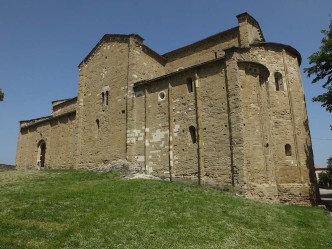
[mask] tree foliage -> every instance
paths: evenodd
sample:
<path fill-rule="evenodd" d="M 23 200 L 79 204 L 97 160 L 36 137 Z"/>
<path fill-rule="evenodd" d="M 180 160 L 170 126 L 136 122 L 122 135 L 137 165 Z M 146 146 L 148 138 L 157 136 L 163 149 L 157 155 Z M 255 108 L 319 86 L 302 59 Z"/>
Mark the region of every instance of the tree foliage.
<path fill-rule="evenodd" d="M 318 174 L 319 182 L 319 187 L 324 188 L 328 188 L 330 185 L 330 179 L 328 174 L 326 173 L 328 172 L 322 172 Z"/>
<path fill-rule="evenodd" d="M 332 157 L 330 157 L 327 161 L 327 166 L 328 172 L 331 177 L 332 180 Z"/>
<path fill-rule="evenodd" d="M 322 187 L 332 187 L 332 157 L 330 157 L 327 161 L 327 170 L 328 171 L 319 173 L 319 186 Z"/>
<path fill-rule="evenodd" d="M 3 101 L 4 97 L 4 94 L 2 90 L 0 88 L 0 101 Z"/>
<path fill-rule="evenodd" d="M 313 66 L 304 69 L 304 71 L 308 77 L 314 76 L 315 77 L 312 81 L 313 84 L 321 80 L 324 80 L 323 86 L 326 90 L 326 92 L 313 98 L 313 102 L 322 102 L 322 107 L 326 108 L 327 111 L 332 112 L 332 19 L 329 26 L 329 30 L 322 30 L 321 32 L 324 36 L 321 41 L 321 45 L 320 49 L 309 57 L 309 64 Z"/>

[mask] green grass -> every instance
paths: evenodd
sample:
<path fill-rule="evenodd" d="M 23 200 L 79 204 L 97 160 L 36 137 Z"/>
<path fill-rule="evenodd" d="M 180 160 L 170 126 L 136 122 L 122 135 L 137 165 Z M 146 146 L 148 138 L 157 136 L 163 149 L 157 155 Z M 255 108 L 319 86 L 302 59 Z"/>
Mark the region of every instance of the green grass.
<path fill-rule="evenodd" d="M 144 180 L 124 180 L 111 173 L 104 174 L 78 170 L 46 170 L 48 171 L 0 172 L 0 248 L 159 248 L 309 248 L 332 248 L 332 217 L 319 207 L 304 207 L 289 205 L 274 205 L 251 201 L 211 188 L 162 181 Z"/>

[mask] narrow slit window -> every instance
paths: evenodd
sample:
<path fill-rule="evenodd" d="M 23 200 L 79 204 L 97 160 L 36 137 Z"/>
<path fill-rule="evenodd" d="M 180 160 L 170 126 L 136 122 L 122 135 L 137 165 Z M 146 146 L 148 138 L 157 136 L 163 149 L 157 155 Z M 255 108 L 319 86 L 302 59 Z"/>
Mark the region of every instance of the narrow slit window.
<path fill-rule="evenodd" d="M 279 82 L 279 78 L 275 77 L 275 81 L 276 91 L 279 91 L 280 89 Z"/>
<path fill-rule="evenodd" d="M 106 94 L 105 99 L 105 105 L 108 105 L 109 101 L 109 91 L 106 91 L 106 92 L 105 96 Z"/>
<path fill-rule="evenodd" d="M 102 99 L 102 105 L 104 106 L 108 106 L 109 100 L 109 91 L 104 91 L 101 93 Z"/>
<path fill-rule="evenodd" d="M 99 135 L 100 123 L 99 119 L 96 119 L 96 134 L 95 134 L 97 138 Z"/>
<path fill-rule="evenodd" d="M 194 88 L 193 84 L 194 82 L 192 78 L 188 78 L 187 81 L 187 85 L 188 93 L 189 93 L 193 92 Z"/>
<path fill-rule="evenodd" d="M 285 155 L 288 156 L 292 156 L 292 149 L 290 144 L 286 144 L 285 147 Z"/>
<path fill-rule="evenodd" d="M 282 77 L 281 73 L 277 72 L 274 74 L 275 84 L 276 91 L 282 91 L 284 90 L 283 86 Z"/>
<path fill-rule="evenodd" d="M 194 126 L 190 126 L 189 128 L 190 138 L 192 143 L 195 144 L 197 143 L 196 128 Z"/>

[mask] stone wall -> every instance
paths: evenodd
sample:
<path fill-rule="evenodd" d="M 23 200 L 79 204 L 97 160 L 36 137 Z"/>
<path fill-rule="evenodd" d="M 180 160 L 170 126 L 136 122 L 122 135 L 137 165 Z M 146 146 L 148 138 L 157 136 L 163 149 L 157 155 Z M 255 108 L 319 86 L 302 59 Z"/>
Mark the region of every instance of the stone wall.
<path fill-rule="evenodd" d="M 146 116 L 140 122 L 147 130 L 141 133 L 141 139 L 145 152 L 148 171 L 164 177 L 171 173 L 172 180 L 189 180 L 229 188 L 232 184 L 233 178 L 230 163 L 231 159 L 230 150 L 228 121 L 227 95 L 224 70 L 225 65 L 223 60 L 216 60 L 210 63 L 189 69 L 185 69 L 173 75 L 150 81 L 136 87 L 135 91 L 143 94 L 136 98 L 136 111 Z M 136 117 L 140 118 L 137 112 Z M 205 153 L 204 148 L 208 148 Z"/>
<path fill-rule="evenodd" d="M 52 119 L 50 123 L 51 130 L 51 134 L 50 139 L 46 144 L 46 160 L 46 166 L 53 168 L 71 168 L 75 167 L 75 158 L 77 141 L 76 132 L 76 121 L 75 112 L 70 114 L 61 116 L 62 117 Z"/>
<path fill-rule="evenodd" d="M 167 53 L 163 55 L 167 59 L 166 68 L 166 72 L 170 73 L 179 70 L 193 66 L 204 62 L 223 57 L 225 53 L 224 49 L 235 46 L 235 47 L 239 46 L 239 35 L 238 28 L 234 28 L 229 30 L 215 35 L 198 42 L 176 50 Z"/>
<path fill-rule="evenodd" d="M 135 37 L 131 37 L 129 45 L 130 50 L 129 55 L 130 61 L 128 71 L 127 116 L 127 160 L 137 162 L 145 166 L 146 162 L 145 153 L 145 135 L 146 131 L 145 116 L 145 95 L 144 90 L 138 92 L 134 92 L 133 87 L 135 82 L 152 79 L 165 74 L 165 69 L 164 67 L 165 59 L 161 56 L 144 45 L 142 39 L 138 39 Z"/>
<path fill-rule="evenodd" d="M 227 84 L 225 60 L 221 60 L 211 65 L 207 65 L 197 70 L 197 85 L 196 90 L 198 103 L 201 108 L 198 111 L 199 117 L 201 117 L 201 126 L 199 130 L 200 138 L 200 145 L 202 148 L 199 156 L 203 158 L 202 173 L 204 177 L 204 183 L 231 189 L 234 184 L 235 173 L 232 168 L 231 158 L 230 127 Z"/>
<path fill-rule="evenodd" d="M 63 114 L 71 112 L 76 111 L 77 102 L 77 98 L 73 98 L 71 99 L 62 100 L 54 101 L 52 103 L 52 117 L 63 115 Z"/>
<path fill-rule="evenodd" d="M 18 169 L 33 169 L 38 167 L 37 162 L 39 158 L 38 153 L 38 149 L 40 141 L 45 141 L 47 149 L 50 139 L 51 141 L 51 130 L 50 121 L 46 120 L 35 124 L 31 126 L 21 128 L 20 131 L 18 145 L 17 149 L 16 164 Z M 47 156 L 45 164 L 49 166 L 49 159 Z"/>
<path fill-rule="evenodd" d="M 300 56 L 288 47 L 278 44 L 255 45 L 249 49 L 237 49 L 229 51 L 230 57 L 238 61 L 238 70 L 234 79 L 241 96 L 236 102 L 236 106 L 243 111 L 239 121 L 242 125 L 243 147 L 244 156 L 243 171 L 246 196 L 253 198 L 277 200 L 287 202 L 307 203 L 316 199 L 317 195 L 314 177 L 311 172 L 313 172 L 313 161 L 306 109 L 305 108 L 304 97 L 299 70 Z M 262 75 L 262 67 L 265 67 L 269 77 Z M 286 150 L 287 145 L 290 149 L 289 154 Z M 279 85 L 277 90 L 276 83 L 277 80 Z"/>
<path fill-rule="evenodd" d="M 128 36 L 106 36 L 91 55 L 80 66 L 80 70 L 78 100 L 78 112 L 77 116 L 78 124 L 78 148 L 76 158 L 78 167 L 88 167 L 93 165 L 111 162 L 113 160 L 126 158 L 126 112 L 128 67 L 129 63 L 128 58 Z"/>
<path fill-rule="evenodd" d="M 18 169 L 31 169 L 39 167 L 38 162 L 40 155 L 40 144 L 45 142 L 46 146 L 45 168 L 64 168 L 73 167 L 75 163 L 76 141 L 76 128 L 75 112 L 71 112 L 69 113 L 42 121 L 29 126 L 24 126 L 21 128 L 19 138 L 17 150 L 16 164 Z"/>

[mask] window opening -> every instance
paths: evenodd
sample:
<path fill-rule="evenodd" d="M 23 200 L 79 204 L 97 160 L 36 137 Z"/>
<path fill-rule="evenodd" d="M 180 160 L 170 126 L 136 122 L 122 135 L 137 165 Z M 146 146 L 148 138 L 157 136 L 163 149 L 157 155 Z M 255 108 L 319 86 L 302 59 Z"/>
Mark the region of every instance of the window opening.
<path fill-rule="evenodd" d="M 196 128 L 194 126 L 190 126 L 189 129 L 190 137 L 193 144 L 196 144 L 197 140 L 196 133 Z"/>
<path fill-rule="evenodd" d="M 192 78 L 188 78 L 187 81 L 187 85 L 188 93 L 189 93 L 193 92 L 194 86 L 193 88 L 193 83 L 194 83 Z"/>
<path fill-rule="evenodd" d="M 158 96 L 159 100 L 164 100 L 166 96 L 166 93 L 163 91 L 161 91 Z"/>
<path fill-rule="evenodd" d="M 277 72 L 274 74 L 275 82 L 276 91 L 281 91 L 285 90 L 283 88 L 282 80 L 282 76 L 281 73 Z"/>
<path fill-rule="evenodd" d="M 98 137 L 99 133 L 100 123 L 99 119 L 96 119 L 97 130 L 96 131 L 96 137 Z"/>
<path fill-rule="evenodd" d="M 285 155 L 288 156 L 292 156 L 291 144 L 290 146 L 290 144 L 286 144 L 285 147 Z"/>
<path fill-rule="evenodd" d="M 109 91 L 104 91 L 101 93 L 102 99 L 102 104 L 103 106 L 107 106 L 109 102 Z"/>
<path fill-rule="evenodd" d="M 108 105 L 109 97 L 109 91 L 106 91 L 106 94 L 105 105 Z"/>
<path fill-rule="evenodd" d="M 280 89 L 279 82 L 279 78 L 275 77 L 275 81 L 276 91 L 279 91 Z"/>

